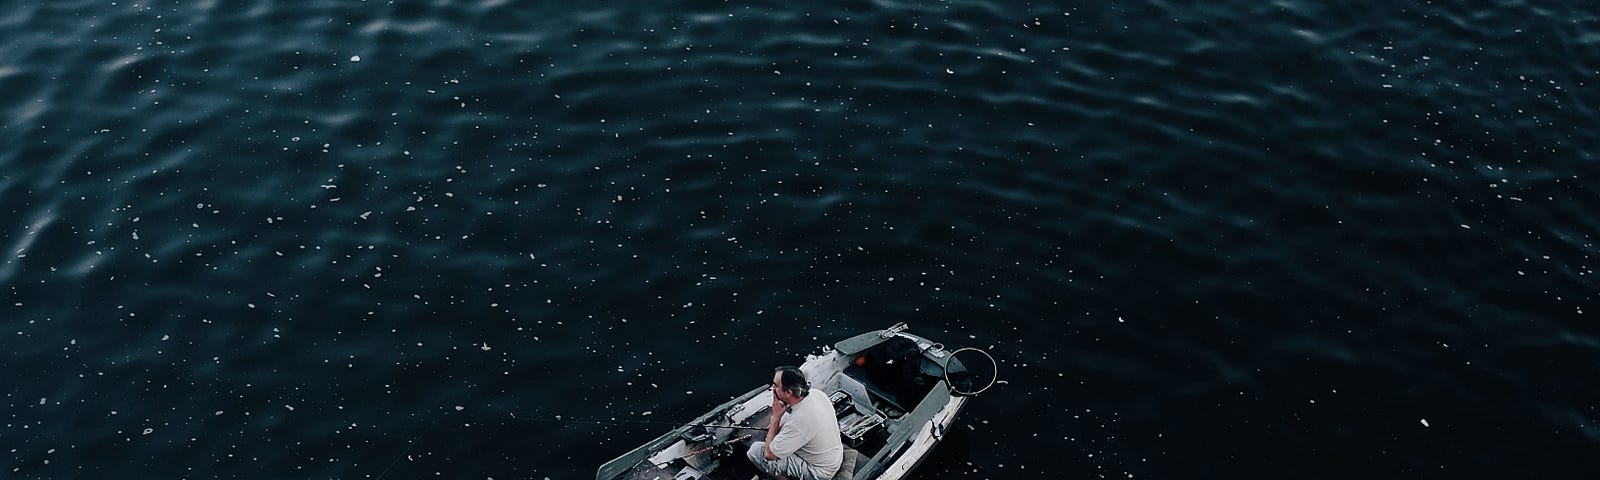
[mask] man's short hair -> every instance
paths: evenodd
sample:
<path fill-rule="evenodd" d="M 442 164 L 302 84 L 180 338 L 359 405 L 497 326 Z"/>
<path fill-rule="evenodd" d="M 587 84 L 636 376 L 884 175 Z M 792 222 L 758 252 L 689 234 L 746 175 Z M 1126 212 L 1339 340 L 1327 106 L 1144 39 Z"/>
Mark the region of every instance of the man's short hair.
<path fill-rule="evenodd" d="M 774 371 L 780 373 L 780 388 L 792 395 L 799 397 L 805 397 L 809 392 L 810 386 L 804 374 L 797 367 L 791 366 L 777 367 Z"/>

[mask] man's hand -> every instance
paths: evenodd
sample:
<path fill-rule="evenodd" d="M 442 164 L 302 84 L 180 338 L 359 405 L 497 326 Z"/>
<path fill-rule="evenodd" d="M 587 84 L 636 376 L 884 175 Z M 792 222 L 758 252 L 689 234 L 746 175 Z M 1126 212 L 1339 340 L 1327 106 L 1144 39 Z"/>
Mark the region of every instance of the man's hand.
<path fill-rule="evenodd" d="M 788 405 L 778 398 L 778 396 L 774 395 L 771 410 L 773 413 L 774 418 L 786 411 Z"/>

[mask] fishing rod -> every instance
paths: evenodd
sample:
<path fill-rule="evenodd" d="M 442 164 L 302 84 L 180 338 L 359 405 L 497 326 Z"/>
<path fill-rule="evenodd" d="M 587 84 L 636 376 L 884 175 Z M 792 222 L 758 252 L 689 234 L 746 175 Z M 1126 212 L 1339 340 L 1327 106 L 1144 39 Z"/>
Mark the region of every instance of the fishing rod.
<path fill-rule="evenodd" d="M 566 417 L 558 415 L 551 417 L 536 417 L 509 415 L 499 416 L 488 416 L 463 414 L 461 415 L 483 419 L 510 420 L 534 422 L 565 423 L 591 424 L 608 426 L 631 425 L 642 425 L 680 427 L 700 427 L 710 429 L 721 428 L 745 430 L 767 431 L 766 427 L 753 427 L 726 425 L 719 425 L 638 420 L 605 419 L 578 417 Z"/>
<path fill-rule="evenodd" d="M 768 428 L 733 426 L 636 420 L 603 419 L 576 417 L 570 418 L 557 415 L 552 417 L 533 417 L 510 415 L 480 415 L 445 411 L 436 416 L 424 431 L 412 439 L 406 447 L 380 474 L 376 479 L 381 480 L 385 478 L 391 471 L 418 443 L 424 437 L 431 433 L 444 418 L 453 415 L 484 420 L 509 420 L 533 422 L 578 423 L 614 426 L 630 424 L 641 425 L 681 427 L 700 427 L 708 429 L 722 428 L 748 430 L 766 431 Z M 722 443 L 724 445 L 747 439 L 751 436 L 747 434 Z M 709 451 L 711 447 L 692 452 L 684 458 Z"/>
<path fill-rule="evenodd" d="M 681 460 L 691 458 L 713 450 L 726 447 L 741 441 L 747 440 L 753 435 L 748 433 L 734 438 L 692 451 L 678 457 L 672 460 Z"/>

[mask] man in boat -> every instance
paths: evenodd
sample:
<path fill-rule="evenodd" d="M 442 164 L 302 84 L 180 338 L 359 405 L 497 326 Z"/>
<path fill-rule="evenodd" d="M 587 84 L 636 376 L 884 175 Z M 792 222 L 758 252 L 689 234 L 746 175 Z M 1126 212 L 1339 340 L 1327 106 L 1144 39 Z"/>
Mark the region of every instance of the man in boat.
<path fill-rule="evenodd" d="M 832 478 L 842 463 L 844 451 L 833 408 L 826 396 L 811 389 L 803 373 L 797 367 L 788 366 L 775 369 L 772 380 L 773 402 L 771 408 L 772 415 L 764 442 L 753 442 L 746 455 L 758 469 L 772 476 L 797 480 L 826 480 Z"/>

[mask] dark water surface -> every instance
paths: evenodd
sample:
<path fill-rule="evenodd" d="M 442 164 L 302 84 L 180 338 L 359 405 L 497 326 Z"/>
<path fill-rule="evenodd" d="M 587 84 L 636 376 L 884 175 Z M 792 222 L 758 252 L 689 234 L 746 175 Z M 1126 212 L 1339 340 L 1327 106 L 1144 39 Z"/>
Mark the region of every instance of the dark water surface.
<path fill-rule="evenodd" d="M 1355 2 L 912 2 L 108 1 L 17 2 L 0 12 L 0 388 L 5 394 L 0 478 L 377 478 L 416 439 L 386 478 L 592 479 L 595 467 L 664 430 L 483 420 L 506 414 L 682 421 L 763 382 L 768 371 L 840 338 L 902 321 L 947 345 L 987 347 L 1002 361 L 1003 383 L 973 404 L 918 478 L 1600 478 L 1600 310 L 1595 273 L 1600 215 L 1600 6 L 1585 1 Z"/>

